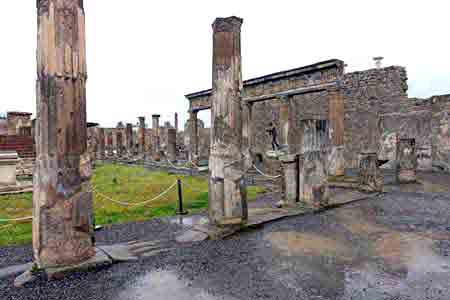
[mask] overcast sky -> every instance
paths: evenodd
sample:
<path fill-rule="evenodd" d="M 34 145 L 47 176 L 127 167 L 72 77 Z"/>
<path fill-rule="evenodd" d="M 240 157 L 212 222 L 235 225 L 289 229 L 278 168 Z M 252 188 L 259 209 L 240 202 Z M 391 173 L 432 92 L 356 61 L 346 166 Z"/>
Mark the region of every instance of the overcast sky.
<path fill-rule="evenodd" d="M 215 17 L 235 15 L 245 19 L 242 29 L 243 65 L 244 79 L 310 64 L 333 58 L 344 60 L 348 65 L 347 71 L 362 70 L 373 67 L 372 56 L 385 56 L 384 65 L 398 65 L 407 67 L 409 82 L 409 96 L 414 97 L 426 97 L 437 94 L 450 93 L 450 55 L 449 22 L 450 0 L 383 0 L 373 1 L 355 0 L 327 1 L 273 0 L 269 1 L 231 0 L 160 1 L 138 0 L 84 0 L 87 19 L 88 82 L 87 91 L 88 121 L 99 122 L 104 126 L 115 126 L 119 121 L 136 123 L 139 115 L 145 115 L 148 123 L 151 114 L 160 113 L 163 121 L 173 121 L 173 112 L 178 111 L 182 122 L 186 121 L 188 104 L 184 94 L 210 88 L 211 84 L 212 23 Z M 1 45 L 0 50 L 0 112 L 14 110 L 35 112 L 36 46 L 36 0 L 16 0 L 3 2 L 0 12 Z M 204 112 L 199 116 L 206 120 L 208 112 Z"/>

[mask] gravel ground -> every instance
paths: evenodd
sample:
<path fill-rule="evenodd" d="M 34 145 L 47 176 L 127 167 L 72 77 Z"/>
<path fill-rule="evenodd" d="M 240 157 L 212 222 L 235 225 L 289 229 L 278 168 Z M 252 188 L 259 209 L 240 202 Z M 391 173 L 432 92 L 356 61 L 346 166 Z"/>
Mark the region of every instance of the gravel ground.
<path fill-rule="evenodd" d="M 118 264 L 106 269 L 93 272 L 74 274 L 60 281 L 47 282 L 43 281 L 22 289 L 12 289 L 12 279 L 0 282 L 0 299 L 112 299 L 116 300 L 225 299 L 330 299 L 345 300 L 349 299 L 418 300 L 448 300 L 450 293 L 450 194 L 442 193 L 408 192 L 398 191 L 314 215 L 286 219 L 269 224 L 260 229 L 247 231 L 221 241 L 207 241 L 194 245 L 179 247 L 174 251 L 133 263 Z M 116 225 L 100 233 L 98 238 L 99 244 L 133 240 L 142 237 L 152 238 L 172 237 L 181 230 L 181 226 L 158 220 L 133 225 Z M 14 254 L 20 257 L 27 249 L 20 250 Z M 12 247 L 0 250 L 12 252 Z"/>

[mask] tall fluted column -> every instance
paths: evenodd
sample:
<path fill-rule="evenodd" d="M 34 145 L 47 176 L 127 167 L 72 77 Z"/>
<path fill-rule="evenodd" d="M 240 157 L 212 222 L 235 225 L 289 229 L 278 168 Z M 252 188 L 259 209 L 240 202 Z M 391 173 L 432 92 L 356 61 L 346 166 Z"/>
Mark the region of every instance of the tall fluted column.
<path fill-rule="evenodd" d="M 209 215 L 211 223 L 222 224 L 238 224 L 246 222 L 248 215 L 246 193 L 246 185 L 244 177 L 244 158 L 242 152 L 243 139 L 242 134 L 243 125 L 241 101 L 241 92 L 243 88 L 241 69 L 241 28 L 243 20 L 237 17 L 217 18 L 213 24 L 213 78 L 211 122 L 211 144 L 209 164 Z"/>
<path fill-rule="evenodd" d="M 37 57 L 37 110 L 36 133 L 37 154 L 34 178 L 33 209 L 33 247 L 35 260 L 41 268 L 57 267 L 77 264 L 91 258 L 95 253 L 91 238 L 93 234 L 92 209 L 92 195 L 90 191 L 90 167 L 79 163 L 87 157 L 86 93 L 85 88 L 87 76 L 85 42 L 85 17 L 82 0 L 37 0 L 38 20 Z"/>

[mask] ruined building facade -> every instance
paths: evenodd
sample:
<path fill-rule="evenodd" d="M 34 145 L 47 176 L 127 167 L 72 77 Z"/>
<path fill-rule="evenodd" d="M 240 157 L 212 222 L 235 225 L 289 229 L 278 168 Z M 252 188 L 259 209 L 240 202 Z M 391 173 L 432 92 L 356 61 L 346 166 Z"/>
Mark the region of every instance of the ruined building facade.
<path fill-rule="evenodd" d="M 293 90 L 322 85 L 332 82 L 337 82 L 344 101 L 344 110 L 338 113 L 344 114 L 343 155 L 346 168 L 357 168 L 360 153 L 366 151 L 376 151 L 381 160 L 393 160 L 395 156 L 395 139 L 400 138 L 416 138 L 419 158 L 419 168 L 429 169 L 433 166 L 449 171 L 450 135 L 449 131 L 450 95 L 435 96 L 428 99 L 416 99 L 408 98 L 407 74 L 405 67 L 393 66 L 349 73 L 344 73 L 344 62 L 335 59 L 299 68 L 280 72 L 244 81 L 243 99 L 249 98 L 253 99 L 262 98 L 275 94 L 279 95 Z M 289 125 L 288 141 L 291 153 L 299 153 L 300 122 L 304 119 L 328 119 L 330 115 L 330 105 L 329 90 L 324 89 L 315 92 L 293 96 L 289 104 Z M 282 103 L 279 98 L 268 101 L 255 102 L 252 106 L 252 123 L 254 135 L 251 148 L 255 158 L 265 160 L 265 153 L 271 149 L 271 136 L 265 131 L 269 123 L 273 121 L 281 137 L 280 110 Z M 191 119 L 201 110 L 210 109 L 211 89 L 186 95 L 189 102 Z M 204 156 L 209 145 L 202 136 L 201 131 L 197 130 L 197 145 L 187 146 L 192 151 L 196 151 L 200 156 Z M 190 137 L 194 135 L 191 130 Z"/>

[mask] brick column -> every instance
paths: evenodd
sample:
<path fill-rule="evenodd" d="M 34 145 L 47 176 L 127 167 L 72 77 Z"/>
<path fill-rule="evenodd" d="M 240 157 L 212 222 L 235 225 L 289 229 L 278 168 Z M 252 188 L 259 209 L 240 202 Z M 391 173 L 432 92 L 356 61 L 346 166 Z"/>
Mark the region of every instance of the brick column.
<path fill-rule="evenodd" d="M 123 134 L 121 130 L 116 132 L 116 152 L 119 157 L 122 156 L 123 152 Z"/>
<path fill-rule="evenodd" d="M 176 147 L 177 133 L 176 129 L 172 128 L 169 128 L 167 131 L 167 151 L 168 159 L 173 162 L 174 161 L 176 160 Z"/>
<path fill-rule="evenodd" d="M 289 153 L 289 130 L 290 124 L 289 119 L 289 115 L 290 97 L 286 96 L 283 96 L 279 98 L 279 99 L 281 103 L 280 108 L 280 116 L 281 138 L 281 149 L 287 153 Z"/>
<path fill-rule="evenodd" d="M 367 151 L 365 152 L 361 152 L 360 156 L 359 165 L 359 189 L 366 192 L 381 192 L 383 188 L 383 178 L 378 167 L 378 156 L 376 152 Z"/>
<path fill-rule="evenodd" d="M 331 143 L 329 161 L 329 176 L 343 176 L 345 167 L 344 150 L 344 116 L 345 118 L 344 101 L 341 87 L 336 87 L 328 90 L 329 106 L 329 111 L 330 141 Z"/>
<path fill-rule="evenodd" d="M 198 124 L 197 111 L 192 111 L 190 112 L 189 127 L 189 159 L 190 161 L 194 161 L 196 164 L 198 161 L 198 148 L 199 150 L 198 143 Z"/>
<path fill-rule="evenodd" d="M 107 135 L 107 149 L 108 155 L 113 155 L 113 132 L 109 132 Z"/>
<path fill-rule="evenodd" d="M 328 181 L 328 157 L 329 137 L 328 120 L 301 120 L 301 154 L 299 160 L 299 200 L 307 203 L 317 208 L 327 206 L 329 198 Z"/>
<path fill-rule="evenodd" d="M 395 166 L 397 183 L 409 183 L 416 182 L 417 178 L 417 160 L 415 139 L 411 138 L 405 138 L 403 139 L 398 139 L 397 143 L 396 158 L 396 162 Z"/>
<path fill-rule="evenodd" d="M 252 116 L 253 110 L 253 106 L 250 102 L 242 105 L 243 111 L 243 128 L 242 135 L 243 133 L 242 151 L 245 155 L 245 171 L 251 168 L 253 164 L 254 159 L 252 149 L 253 144 L 254 146 L 254 133 Z"/>
<path fill-rule="evenodd" d="M 105 155 L 105 137 L 104 128 L 97 128 L 98 145 L 97 152 L 97 159 L 102 160 L 104 159 Z"/>
<path fill-rule="evenodd" d="M 239 224 L 245 222 L 248 217 L 246 193 L 246 185 L 244 175 L 244 161 L 242 153 L 242 125 L 243 127 L 241 100 L 241 93 L 243 86 L 241 68 L 241 28 L 243 20 L 237 17 L 217 18 L 212 26 L 213 30 L 213 79 L 211 119 L 211 143 L 209 163 L 209 215 L 211 223 L 220 224 Z"/>
<path fill-rule="evenodd" d="M 134 146 L 133 135 L 133 127 L 131 123 L 127 123 L 126 126 L 126 147 L 127 153 L 131 155 L 134 151 L 133 150 Z"/>
<path fill-rule="evenodd" d="M 38 20 L 37 67 L 37 110 L 36 133 L 37 154 L 34 178 L 33 209 L 33 247 L 35 260 L 40 267 L 44 268 L 66 266 L 80 263 L 92 257 L 95 253 L 91 238 L 93 234 L 92 197 L 90 190 L 90 177 L 89 166 L 82 164 L 87 156 L 86 92 L 85 87 L 87 77 L 86 66 L 85 35 L 85 18 L 82 0 L 49 1 L 37 0 Z"/>
<path fill-rule="evenodd" d="M 145 117 L 139 117 L 139 129 L 138 133 L 139 139 L 139 147 L 138 152 L 141 154 L 145 153 Z"/>
<path fill-rule="evenodd" d="M 159 121 L 160 115 L 156 114 L 152 115 L 152 154 L 153 160 L 158 161 L 160 161 L 161 157 L 160 156 L 160 136 Z"/>

